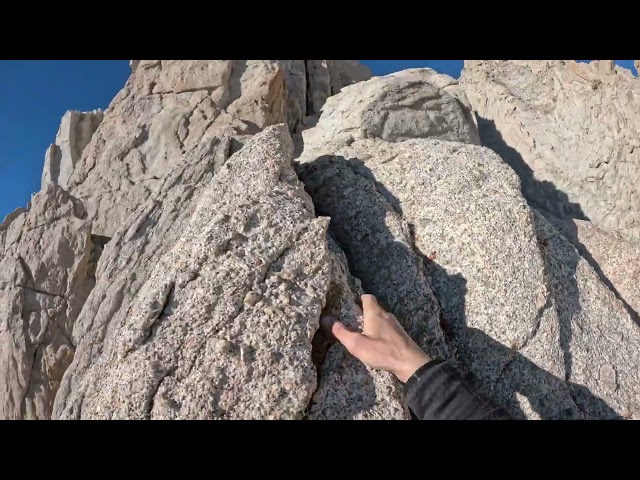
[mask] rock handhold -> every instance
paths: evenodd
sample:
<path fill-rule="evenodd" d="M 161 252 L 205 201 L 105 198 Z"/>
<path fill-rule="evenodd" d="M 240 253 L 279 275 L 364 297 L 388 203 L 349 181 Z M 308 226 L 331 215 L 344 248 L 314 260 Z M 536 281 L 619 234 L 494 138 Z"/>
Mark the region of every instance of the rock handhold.
<path fill-rule="evenodd" d="M 447 353 L 439 323 L 439 309 L 424 270 L 422 260 L 412 249 L 410 226 L 404 220 L 391 200 L 378 190 L 376 182 L 353 156 L 348 160 L 337 152 L 336 156 L 305 156 L 300 159 L 299 174 L 315 204 L 318 214 L 331 217 L 331 233 L 345 253 L 351 270 L 355 276 L 361 280 L 365 291 L 374 294 L 385 307 L 394 313 L 416 342 L 434 356 L 443 355 Z"/>
<path fill-rule="evenodd" d="M 402 386 L 390 373 L 369 368 L 352 355 L 339 343 L 335 341 L 325 327 L 318 330 L 313 339 L 312 357 L 318 371 L 318 386 L 314 394 L 305 418 L 312 420 L 325 419 L 396 419 L 400 420 L 409 418 L 408 412 L 404 404 Z M 330 235 L 329 242 L 331 261 L 332 282 L 328 293 L 323 315 L 337 318 L 351 329 L 362 330 L 362 312 L 354 300 L 363 294 L 359 281 L 350 275 L 345 255 Z"/>

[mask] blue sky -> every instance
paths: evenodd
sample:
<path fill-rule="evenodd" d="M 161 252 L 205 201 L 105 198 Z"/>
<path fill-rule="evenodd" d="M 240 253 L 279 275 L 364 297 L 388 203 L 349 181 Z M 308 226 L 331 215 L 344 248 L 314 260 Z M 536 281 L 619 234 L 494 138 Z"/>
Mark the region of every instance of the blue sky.
<path fill-rule="evenodd" d="M 45 150 L 54 140 L 61 118 L 67 110 L 92 110 L 98 108 L 106 108 L 112 99 L 125 83 L 130 71 L 126 60 L 100 60 L 38 61 L 34 60 L 16 61 L 1 60 L 0 65 L 0 112 L 0 221 L 9 213 L 21 206 L 26 206 L 32 193 L 39 190 Z M 408 68 L 429 67 L 458 78 L 463 65 L 463 60 L 364 60 L 375 75 L 383 75 Z M 628 69 L 632 66 L 632 60 L 615 61 Z"/>
<path fill-rule="evenodd" d="M 112 99 L 125 83 L 130 72 L 127 61 L 37 61 L 33 60 L 19 61 L 1 60 L 0 65 L 0 163 L 0 221 L 18 207 L 26 207 L 32 193 L 39 190 L 45 151 L 54 140 L 61 118 L 67 110 L 92 110 L 98 108 L 106 108 Z"/>

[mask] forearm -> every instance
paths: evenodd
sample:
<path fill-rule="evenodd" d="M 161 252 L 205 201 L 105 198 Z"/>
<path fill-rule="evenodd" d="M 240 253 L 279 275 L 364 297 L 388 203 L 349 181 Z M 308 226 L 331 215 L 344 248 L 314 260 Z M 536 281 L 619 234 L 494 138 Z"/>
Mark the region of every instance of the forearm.
<path fill-rule="evenodd" d="M 405 385 L 407 404 L 416 417 L 422 420 L 486 420 L 511 419 L 504 410 L 479 397 L 465 381 L 457 370 L 447 362 L 439 361 L 431 361 L 418 369 Z"/>

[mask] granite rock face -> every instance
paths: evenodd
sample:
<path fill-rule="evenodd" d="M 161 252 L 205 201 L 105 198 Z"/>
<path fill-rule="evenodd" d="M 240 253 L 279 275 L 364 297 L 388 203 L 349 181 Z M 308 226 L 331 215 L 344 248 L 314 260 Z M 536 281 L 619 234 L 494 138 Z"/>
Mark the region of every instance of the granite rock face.
<path fill-rule="evenodd" d="M 8 217 L 0 228 L 0 419 L 46 419 L 50 417 L 54 399 L 63 374 L 73 358 L 75 346 L 70 337 L 73 325 L 94 283 L 95 266 L 102 246 L 99 239 L 92 236 L 82 204 L 58 186 L 51 184 L 34 196 L 29 210 L 21 210 Z"/>
<path fill-rule="evenodd" d="M 321 316 L 335 316 L 356 330 L 363 325 L 357 298 L 364 292 L 375 294 L 426 352 L 452 360 L 481 392 L 519 418 L 640 418 L 638 300 L 635 244 L 574 218 L 532 178 L 539 175 L 479 144 L 488 120 L 472 113 L 478 99 L 467 70 L 464 84 L 429 69 L 414 69 L 368 80 L 369 72 L 354 61 L 284 60 L 238 61 L 135 61 L 127 84 L 98 121 L 66 116 L 43 174 L 43 188 L 28 207 L 12 213 L 0 227 L 0 418 L 113 419 L 409 419 L 401 386 L 391 374 L 366 368 L 319 326 Z M 507 89 L 528 105 L 550 85 L 515 81 Z M 585 70 L 604 83 L 618 85 L 625 72 L 602 61 Z M 512 63 L 543 78 L 550 69 L 572 68 L 563 63 Z M 551 117 L 535 116 L 552 131 Z M 556 97 L 567 100 L 574 93 L 561 91 Z M 632 197 L 612 194 L 616 202 Z M 611 194 L 601 185 L 597 195 Z"/>
<path fill-rule="evenodd" d="M 354 102 L 353 90 L 367 90 L 374 80 L 345 89 L 329 100 L 317 126 L 303 133 L 304 147 L 298 171 L 314 201 L 318 214 L 331 216 L 330 230 L 345 252 L 352 272 L 362 281 L 364 289 L 377 295 L 426 349 L 438 350 L 456 361 L 483 393 L 507 408 L 515 418 L 594 418 L 637 417 L 640 405 L 637 391 L 639 354 L 634 346 L 640 338 L 640 331 L 627 310 L 573 246 L 522 197 L 517 175 L 499 156 L 487 148 L 460 142 L 404 137 L 402 141 L 386 141 L 381 137 L 361 135 L 349 116 Z M 434 304 L 418 324 L 429 327 L 425 342 L 407 320 L 420 318 L 417 312 L 404 313 L 408 307 Z M 374 106 L 358 114 L 365 119 L 379 110 Z M 396 102 L 402 104 L 402 92 L 412 96 L 411 89 L 398 91 Z M 374 79 L 379 83 L 397 81 L 390 76 Z M 428 124 L 415 130 L 428 131 Z M 439 348 L 443 337 L 448 345 Z M 442 325 L 444 336 L 437 329 Z"/>
<path fill-rule="evenodd" d="M 371 72 L 367 67 L 353 60 L 281 60 L 285 67 L 286 71 L 287 101 L 287 121 L 291 132 L 296 132 L 307 126 L 311 118 L 317 118 L 327 98 L 337 93 L 344 87 L 371 78 Z"/>
<path fill-rule="evenodd" d="M 67 182 L 73 171 L 76 164 L 80 159 L 85 148 L 88 144 L 103 118 L 103 112 L 99 110 L 88 112 L 68 111 L 63 117 L 54 143 L 47 149 L 42 176 L 42 188 L 44 189 L 48 183 L 54 183 L 66 187 Z"/>
<path fill-rule="evenodd" d="M 637 323 L 640 323 L 638 316 L 640 309 L 640 292 L 637 281 L 640 276 L 640 247 L 636 242 L 632 242 L 621 239 L 610 233 L 606 232 L 587 221 L 568 219 L 562 220 L 547 214 L 550 221 L 576 248 L 583 258 L 589 262 L 605 285 L 620 299 Z"/>
<path fill-rule="evenodd" d="M 195 213 L 198 197 L 204 194 L 205 186 L 247 139 L 269 125 L 289 120 L 291 99 L 300 95 L 301 115 L 289 125 L 294 131 L 307 113 L 307 96 L 315 93 L 305 87 L 310 81 L 306 61 L 301 61 L 305 89 L 298 93 L 286 82 L 294 61 L 131 61 L 132 76 L 106 112 L 69 112 L 64 116 L 54 145 L 48 150 L 43 175 L 43 188 L 29 212 L 21 208 L 8 217 L 0 230 L 0 243 L 6 252 L 2 259 L 5 275 L 3 290 L 2 412 L 1 418 L 49 418 L 60 379 L 73 357 L 76 342 L 70 335 L 79 312 L 95 283 L 95 266 L 105 244 L 117 235 L 100 268 L 103 280 L 75 329 L 80 349 L 78 360 L 69 373 L 91 367 L 96 352 L 103 353 L 102 339 L 122 303 L 131 300 L 143 288 L 140 261 L 150 261 L 148 268 L 160 269 L 161 255 L 198 256 L 197 252 L 175 253 L 182 229 Z M 278 226 L 291 242 L 300 240 L 304 252 L 291 256 L 286 252 L 277 253 L 294 272 L 324 262 L 323 269 L 336 262 L 336 253 L 328 254 L 325 219 L 313 219 L 306 234 Z M 369 74 L 348 60 L 325 63 L 332 92 Z M 302 416 L 315 388 L 315 365 L 312 372 L 303 368 L 305 408 L 269 413 L 255 411 L 240 416 Z M 56 293 L 38 289 L 18 275 L 19 267 L 37 269 L 39 275 L 53 275 L 45 283 L 55 282 Z M 283 302 L 300 297 L 301 304 L 285 307 L 314 324 L 320 315 L 306 315 L 317 307 L 297 291 L 284 293 Z M 290 163 L 290 137 L 278 130 L 276 137 L 284 156 L 267 144 L 265 152 L 276 155 L 271 166 L 277 170 L 283 160 Z M 185 408 L 177 415 L 173 404 L 160 410 L 159 416 L 212 416 L 211 410 L 185 400 Z M 94 414 L 87 400 L 87 416 L 128 416 L 125 404 L 107 414 L 99 399 Z M 60 234 L 58 212 L 66 219 L 69 202 L 73 205 L 76 225 Z M 284 180 L 298 187 L 300 202 L 311 209 L 306 214 L 313 215 L 312 205 L 292 170 Z M 304 329 L 301 323 L 301 341 L 310 344 L 301 362 L 311 364 L 310 345 L 317 326 Z M 153 284 L 149 295 L 177 297 L 179 288 Z M 295 350 L 290 358 L 273 351 L 270 360 L 298 365 Z M 280 211 L 280 221 L 299 225 L 294 209 Z M 236 299 L 220 300 L 222 310 L 237 308 Z M 275 253 L 266 232 L 263 256 Z M 70 377 L 60 397 L 65 401 L 75 377 Z M 302 271 L 313 285 L 323 279 Z M 257 292 L 249 292 L 245 300 L 251 305 Z M 274 288 L 279 284 L 272 273 L 267 278 Z M 323 292 L 306 288 L 324 302 Z M 30 212 L 40 212 L 42 218 L 29 220 Z M 83 252 L 79 246 L 86 233 L 88 238 Z M 204 246 L 211 231 L 202 232 Z M 256 182 L 269 182 L 269 177 L 257 177 Z M 28 232 L 20 233 L 27 217 Z M 29 228 L 37 223 L 35 238 Z M 252 356 L 252 345 L 248 345 L 247 355 Z M 267 304 L 268 315 L 279 315 L 273 312 Z M 322 274 L 320 266 L 312 272 Z M 73 192 L 73 197 L 58 184 Z"/>
<path fill-rule="evenodd" d="M 462 80 L 465 92 L 478 116 L 482 143 L 499 153 L 520 176 L 524 195 L 532 205 L 560 217 L 588 220 L 604 230 L 634 241 L 640 241 L 640 190 L 636 187 L 640 172 L 640 118 L 636 107 L 640 99 L 640 82 L 627 70 L 612 66 L 613 61 L 595 61 L 591 63 L 577 63 L 573 61 L 465 61 Z"/>
<path fill-rule="evenodd" d="M 65 378 L 65 383 L 56 403 L 56 418 L 301 418 L 315 387 L 315 370 L 310 357 L 311 342 L 331 279 L 326 238 L 326 219 L 315 217 L 312 204 L 290 166 L 291 140 L 284 126 L 271 127 L 259 134 L 223 165 L 199 196 L 195 194 L 184 208 L 191 214 L 167 223 L 164 218 L 175 209 L 176 186 L 155 200 L 150 211 L 140 211 L 144 218 L 112 240 L 114 246 L 101 264 L 100 279 L 74 333 L 79 345 L 77 358 Z M 116 302 L 109 293 L 127 291 L 127 298 Z M 103 328 L 85 328 L 95 319 L 105 323 Z M 120 264 L 124 260 L 139 265 L 135 270 Z M 131 274 L 139 282 L 133 289 Z"/>
<path fill-rule="evenodd" d="M 291 166 L 292 142 L 285 125 L 266 128 L 212 173 L 197 164 L 211 165 L 212 147 L 186 160 L 182 172 L 200 170 L 199 178 L 185 178 L 178 171 L 139 213 L 139 218 L 113 238 L 99 265 L 98 281 L 73 331 L 79 349 L 56 399 L 55 418 L 304 418 L 317 385 L 311 345 L 330 291 L 334 292 L 331 307 L 353 313 L 354 301 L 346 267 L 342 263 L 339 250 L 330 251 L 326 233 L 328 218 L 316 217 L 313 206 Z M 340 416 L 331 393 L 314 403 L 313 415 Z M 347 391 L 344 383 L 339 381 L 332 392 Z M 383 382 L 391 383 L 388 375 L 378 374 Z M 394 406 L 402 411 L 398 392 Z"/>
<path fill-rule="evenodd" d="M 142 60 L 106 111 L 103 122 L 91 140 L 68 182 L 68 189 L 86 205 L 95 233 L 111 237 L 116 229 L 128 220 L 139 205 L 143 204 L 179 159 L 201 143 L 213 138 L 234 135 L 252 135 L 268 124 L 282 122 L 284 115 L 283 91 L 284 85 L 284 69 L 276 61 L 159 61 Z"/>
<path fill-rule="evenodd" d="M 114 324 L 125 320 L 128 308 L 148 278 L 149 270 L 154 268 L 160 256 L 167 252 L 177 241 L 195 210 L 196 202 L 192 200 L 201 195 L 203 188 L 222 167 L 229 156 L 231 141 L 226 138 L 212 140 L 196 148 L 189 154 L 179 160 L 170 174 L 166 176 L 151 198 L 137 209 L 130 221 L 121 228 L 104 251 L 96 274 L 99 284 L 94 295 L 90 296 L 73 332 L 74 343 L 78 346 L 78 353 L 64 377 L 56 402 L 65 404 L 70 397 L 81 405 L 84 385 L 89 379 L 76 380 L 83 372 L 93 367 L 92 363 L 95 358 L 99 358 L 104 348 L 105 338 Z M 61 416 L 54 412 L 54 418 Z"/>
<path fill-rule="evenodd" d="M 325 329 L 318 329 L 313 338 L 312 358 L 317 367 L 318 385 L 308 409 L 305 418 L 310 420 L 327 419 L 347 420 L 352 419 L 409 419 L 409 413 L 404 405 L 402 387 L 391 374 L 367 367 L 354 357 L 340 344 L 333 341 Z M 323 315 L 336 317 L 353 329 L 362 329 L 362 311 L 354 300 L 360 298 L 363 292 L 359 281 L 350 275 L 346 257 L 330 235 L 328 239 L 331 261 L 332 283 L 328 293 Z"/>
<path fill-rule="evenodd" d="M 227 136 L 241 139 L 254 134 L 269 125 L 288 122 L 293 132 L 306 113 L 306 97 L 315 95 L 314 72 L 307 68 L 305 61 L 247 60 L 192 61 L 140 60 L 131 64 L 132 73 L 124 88 L 119 92 L 105 112 L 103 121 L 87 146 L 66 184 L 67 188 L 85 204 L 95 233 L 110 237 L 150 195 L 178 160 L 202 142 Z M 350 70 L 348 61 L 345 68 L 338 68 L 333 84 L 335 89 L 346 83 Z M 363 73 L 355 71 L 356 78 Z M 47 157 L 55 157 L 55 151 Z M 312 85 L 307 92 L 306 84 Z"/>

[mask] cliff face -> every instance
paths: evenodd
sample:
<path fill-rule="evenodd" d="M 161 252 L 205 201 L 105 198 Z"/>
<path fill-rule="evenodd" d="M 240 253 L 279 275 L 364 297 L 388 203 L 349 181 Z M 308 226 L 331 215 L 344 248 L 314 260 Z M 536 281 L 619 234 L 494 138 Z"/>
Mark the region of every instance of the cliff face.
<path fill-rule="evenodd" d="M 73 119 L 91 117 L 91 127 L 99 115 L 71 113 L 63 121 L 58 138 L 48 154 L 47 170 L 55 170 L 57 152 L 62 150 L 59 181 L 54 174 L 44 173 L 62 185 L 85 204 L 95 233 L 109 237 L 132 215 L 136 207 L 145 201 L 179 159 L 201 144 L 215 138 L 247 138 L 269 125 L 288 123 L 291 131 L 296 131 L 305 119 L 318 113 L 325 99 L 350 82 L 368 77 L 367 68 L 347 62 L 291 60 L 176 61 L 144 60 L 133 64 L 135 68 L 125 86 L 113 100 L 97 128 L 86 128 L 83 122 Z M 78 152 L 82 152 L 82 159 L 78 162 Z"/>
<path fill-rule="evenodd" d="M 318 329 L 321 315 L 335 315 L 355 329 L 362 326 L 357 300 L 362 292 L 372 293 L 395 315 L 422 349 L 455 363 L 481 392 L 519 418 L 635 418 L 638 414 L 638 331 L 634 285 L 613 274 L 639 254 L 629 244 L 585 223 L 571 228 L 567 212 L 551 201 L 542 214 L 535 207 L 547 205 L 536 186 L 527 186 L 516 163 L 479 144 L 488 142 L 476 88 L 483 76 L 466 70 L 463 84 L 429 69 L 414 69 L 375 79 L 356 61 L 265 60 L 255 61 L 131 61 L 132 75 L 105 112 L 68 113 L 46 157 L 42 188 L 28 207 L 11 214 L 0 227 L 0 418 L 58 418 L 213 419 L 218 418 L 407 419 L 401 385 L 389 374 L 366 367 Z M 522 101 L 541 102 L 537 84 L 519 80 L 513 85 Z"/>

